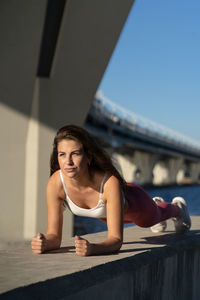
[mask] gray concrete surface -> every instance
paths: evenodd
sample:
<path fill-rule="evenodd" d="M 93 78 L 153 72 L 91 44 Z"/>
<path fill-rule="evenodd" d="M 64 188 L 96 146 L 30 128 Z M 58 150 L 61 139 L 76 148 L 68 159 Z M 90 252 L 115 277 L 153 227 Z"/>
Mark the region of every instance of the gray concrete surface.
<path fill-rule="evenodd" d="M 180 276 L 186 276 L 182 273 L 177 275 L 173 268 L 176 270 L 182 268 L 191 268 L 187 273 L 193 281 L 193 287 L 187 287 L 191 292 L 195 289 L 194 297 L 189 298 L 197 300 L 196 295 L 199 290 L 193 276 L 195 271 L 196 276 L 200 276 L 200 216 L 193 216 L 191 231 L 183 235 L 176 235 L 174 231 L 173 222 L 169 219 L 166 233 L 153 234 L 149 229 L 140 228 L 135 226 L 126 228 L 124 232 L 124 243 L 119 253 L 110 255 L 103 255 L 87 257 L 82 257 L 76 256 L 74 248 L 74 239 L 72 238 L 63 241 L 61 249 L 40 255 L 36 255 L 31 252 L 30 243 L 26 242 L 6 243 L 1 243 L 0 247 L 0 285 L 1 299 L 40 299 L 46 295 L 50 299 L 75 299 L 80 296 L 84 300 L 88 292 L 95 299 L 100 299 L 105 296 L 106 291 L 111 299 L 131 299 L 125 292 L 122 298 L 116 298 L 114 291 L 128 291 L 133 295 L 133 286 L 144 291 L 148 290 L 150 294 L 152 286 L 145 286 L 149 280 L 144 280 L 149 277 L 152 284 L 159 281 L 162 277 L 162 293 L 166 292 L 170 296 L 167 286 L 170 281 L 170 276 L 175 276 L 174 284 L 181 284 L 176 282 Z M 102 232 L 84 236 L 93 242 L 103 240 L 106 236 L 106 232 Z M 174 298 L 172 296 L 159 298 L 159 296 L 152 299 L 179 299 L 175 293 Z M 132 271 L 137 272 L 137 280 L 133 282 Z M 136 299 L 147 299 L 146 296 Z M 157 290 L 158 296 L 161 291 Z M 166 274 L 169 270 L 168 278 Z M 111 281 L 115 278 L 117 281 Z M 104 290 L 104 294 L 100 293 Z"/>

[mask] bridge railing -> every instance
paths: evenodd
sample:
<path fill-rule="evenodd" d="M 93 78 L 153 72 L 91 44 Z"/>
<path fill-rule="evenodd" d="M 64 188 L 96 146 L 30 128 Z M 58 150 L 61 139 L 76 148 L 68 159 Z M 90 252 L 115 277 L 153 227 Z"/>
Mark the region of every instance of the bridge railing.
<path fill-rule="evenodd" d="M 200 153 L 200 142 L 195 140 L 180 133 L 176 131 L 166 127 L 151 120 L 145 118 L 132 112 L 113 102 L 107 98 L 99 91 L 96 95 L 93 104 L 94 109 L 98 111 L 103 116 L 111 120 L 115 123 L 117 123 L 125 129 L 127 128 L 133 131 L 147 135 L 147 136 L 157 138 L 166 142 L 172 143 L 180 147 L 180 146 L 193 152 Z"/>

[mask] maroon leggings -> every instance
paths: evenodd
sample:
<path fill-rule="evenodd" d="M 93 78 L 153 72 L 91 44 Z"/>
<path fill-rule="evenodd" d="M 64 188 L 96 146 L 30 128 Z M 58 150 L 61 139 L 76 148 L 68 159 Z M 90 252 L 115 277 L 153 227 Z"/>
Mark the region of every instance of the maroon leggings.
<path fill-rule="evenodd" d="M 179 208 L 176 206 L 166 202 L 156 204 L 148 194 L 139 186 L 135 184 L 127 183 L 127 187 L 125 197 L 128 203 L 128 209 L 124 215 L 124 224 L 130 223 L 134 223 L 141 227 L 150 227 L 158 223 L 171 218 L 176 217 L 179 213 Z M 106 219 L 101 219 L 99 220 L 106 222 Z"/>
<path fill-rule="evenodd" d="M 179 214 L 179 208 L 169 203 L 165 202 L 160 203 L 156 204 L 148 194 L 139 186 L 135 184 L 127 183 L 127 189 L 125 195 L 125 197 L 128 203 L 128 209 L 124 216 L 124 223 L 134 223 L 139 226 L 144 227 L 150 227 L 158 223 L 170 218 L 175 217 Z"/>

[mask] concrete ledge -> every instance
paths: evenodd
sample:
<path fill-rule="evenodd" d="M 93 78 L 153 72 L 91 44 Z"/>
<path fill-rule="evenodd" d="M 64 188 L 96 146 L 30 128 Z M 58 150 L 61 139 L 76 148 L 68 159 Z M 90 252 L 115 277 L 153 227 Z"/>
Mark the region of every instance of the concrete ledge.
<path fill-rule="evenodd" d="M 192 217 L 193 225 L 191 231 L 184 235 L 177 236 L 174 233 L 171 221 L 168 221 L 168 231 L 161 234 L 154 234 L 148 229 L 143 229 L 136 227 L 130 227 L 125 229 L 125 237 L 123 246 L 118 254 L 110 255 L 102 255 L 90 257 L 79 257 L 75 255 L 73 247 L 73 239 L 64 242 L 62 248 L 58 251 L 54 251 L 45 255 L 35 255 L 31 253 L 30 248 L 26 245 L 18 244 L 11 248 L 4 244 L 1 257 L 3 260 L 1 264 L 1 274 L 0 279 L 2 295 L 0 299 L 97 299 L 165 299 L 169 300 L 186 299 L 200 299 L 200 217 Z M 85 237 L 93 241 L 103 239 L 107 233 L 102 233 L 94 234 Z"/>

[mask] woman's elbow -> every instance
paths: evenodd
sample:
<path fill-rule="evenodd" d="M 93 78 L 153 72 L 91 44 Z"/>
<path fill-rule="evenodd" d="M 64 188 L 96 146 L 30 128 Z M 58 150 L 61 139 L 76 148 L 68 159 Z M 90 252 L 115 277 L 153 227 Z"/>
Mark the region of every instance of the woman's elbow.
<path fill-rule="evenodd" d="M 119 251 L 121 249 L 123 242 L 123 240 L 121 239 L 117 239 L 114 247 L 114 251 Z"/>
<path fill-rule="evenodd" d="M 62 241 L 62 237 L 58 237 L 58 235 L 56 239 L 56 244 L 57 248 L 60 248 L 61 246 Z"/>
<path fill-rule="evenodd" d="M 119 240 L 118 245 L 119 249 L 117 250 L 120 250 L 123 244 L 123 240 Z"/>

